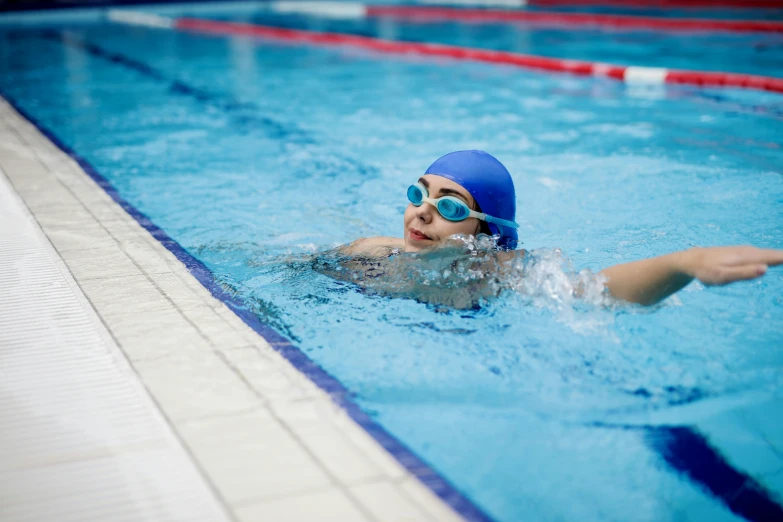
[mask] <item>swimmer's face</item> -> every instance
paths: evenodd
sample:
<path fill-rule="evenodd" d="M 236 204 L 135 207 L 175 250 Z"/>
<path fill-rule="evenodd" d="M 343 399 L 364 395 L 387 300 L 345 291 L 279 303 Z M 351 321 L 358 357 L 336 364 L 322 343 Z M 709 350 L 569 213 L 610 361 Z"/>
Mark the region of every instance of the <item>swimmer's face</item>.
<path fill-rule="evenodd" d="M 433 247 L 454 234 L 476 235 L 480 228 L 480 221 L 475 218 L 469 218 L 460 222 L 454 222 L 447 220 L 441 216 L 435 207 L 427 203 L 417 207 L 409 203 L 404 215 L 404 239 L 406 252 L 414 252 Z M 447 195 L 456 197 L 462 200 L 472 209 L 476 207 L 474 199 L 467 190 L 457 183 L 437 175 L 427 174 L 418 180 L 428 189 L 430 198 L 436 199 Z"/>

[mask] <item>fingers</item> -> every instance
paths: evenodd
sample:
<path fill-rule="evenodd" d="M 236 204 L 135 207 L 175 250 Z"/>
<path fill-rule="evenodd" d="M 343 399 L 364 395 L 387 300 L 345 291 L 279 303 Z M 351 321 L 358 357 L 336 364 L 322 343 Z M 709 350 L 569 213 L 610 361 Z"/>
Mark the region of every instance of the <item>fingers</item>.
<path fill-rule="evenodd" d="M 767 265 L 763 264 L 753 264 L 735 267 L 725 268 L 721 270 L 719 275 L 713 282 L 713 284 L 722 285 L 737 281 L 749 280 L 757 278 L 765 274 L 767 270 Z"/>
<path fill-rule="evenodd" d="M 783 250 L 775 249 L 764 249 L 747 246 L 741 247 L 729 247 L 723 250 L 724 254 L 723 260 L 725 265 L 738 267 L 750 264 L 758 265 L 777 266 L 783 264 Z"/>
<path fill-rule="evenodd" d="M 783 250 L 769 249 L 761 249 L 762 253 L 762 257 L 761 262 L 769 266 L 777 266 L 783 264 Z"/>

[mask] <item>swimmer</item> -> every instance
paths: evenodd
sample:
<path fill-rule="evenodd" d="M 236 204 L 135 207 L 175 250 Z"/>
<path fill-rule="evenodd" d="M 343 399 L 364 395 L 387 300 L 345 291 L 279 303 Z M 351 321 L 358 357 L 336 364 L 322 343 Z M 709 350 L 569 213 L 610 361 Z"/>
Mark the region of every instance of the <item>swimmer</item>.
<path fill-rule="evenodd" d="M 402 238 L 386 237 L 362 238 L 340 248 L 342 254 L 364 259 L 387 258 L 395 252 L 425 252 L 446 244 L 454 235 L 473 236 L 484 234 L 497 238 L 496 260 L 501 266 L 526 255 L 525 250 L 516 250 L 518 238 L 515 216 L 516 197 L 513 182 L 507 169 L 494 157 L 482 150 L 455 151 L 436 160 L 407 191 L 409 203 L 404 213 Z M 652 258 L 617 265 L 601 270 L 607 291 L 615 298 L 644 305 L 654 304 L 683 288 L 696 278 L 706 285 L 724 285 L 732 282 L 755 279 L 764 275 L 769 267 L 783 264 L 783 250 L 757 248 L 749 246 L 694 248 Z"/>

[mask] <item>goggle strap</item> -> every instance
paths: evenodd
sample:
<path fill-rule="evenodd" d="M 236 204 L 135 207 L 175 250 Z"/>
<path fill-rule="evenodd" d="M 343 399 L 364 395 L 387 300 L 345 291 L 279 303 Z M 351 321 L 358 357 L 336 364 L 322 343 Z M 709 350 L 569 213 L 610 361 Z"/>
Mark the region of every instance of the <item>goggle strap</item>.
<path fill-rule="evenodd" d="M 492 223 L 504 226 L 508 228 L 517 229 L 519 228 L 519 225 L 515 222 L 491 216 L 485 214 L 481 214 L 483 215 L 483 219 L 489 223 Z"/>

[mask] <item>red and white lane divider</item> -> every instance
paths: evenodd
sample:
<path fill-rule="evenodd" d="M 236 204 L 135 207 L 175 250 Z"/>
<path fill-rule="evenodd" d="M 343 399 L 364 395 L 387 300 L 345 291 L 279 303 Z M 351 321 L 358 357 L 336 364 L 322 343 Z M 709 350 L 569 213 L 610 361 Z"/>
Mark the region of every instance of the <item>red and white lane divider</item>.
<path fill-rule="evenodd" d="M 632 84 L 684 84 L 708 87 L 730 87 L 762 90 L 783 93 L 783 78 L 731 73 L 679 70 L 649 67 L 624 66 L 554 58 L 440 44 L 393 41 L 355 35 L 297 30 L 250 24 L 190 18 L 179 18 L 173 19 L 130 11 L 110 10 L 109 19 L 118 23 L 191 31 L 212 34 L 258 37 L 271 40 L 303 43 L 322 46 L 339 47 L 356 47 L 384 53 L 397 54 L 412 54 L 501 64 L 555 72 L 608 77 Z"/>
<path fill-rule="evenodd" d="M 783 1 L 779 0 L 529 0 L 528 4 L 537 7 L 550 7 L 554 6 L 563 7 L 612 7 L 630 9 L 659 9 L 666 8 L 670 9 L 713 8 L 760 9 L 783 9 Z"/>
<path fill-rule="evenodd" d="M 772 32 L 783 33 L 783 23 L 779 22 L 748 20 L 729 20 L 686 18 L 669 18 L 638 16 L 579 13 L 565 13 L 534 11 L 483 9 L 461 9 L 440 7 L 367 5 L 364 11 L 366 17 L 388 17 L 398 19 L 428 21 L 453 20 L 476 23 L 524 23 L 553 26 L 586 27 L 606 27 L 624 29 L 641 29 L 661 31 L 717 31 L 740 32 Z M 270 7 L 275 10 L 275 2 L 272 2 Z"/>

